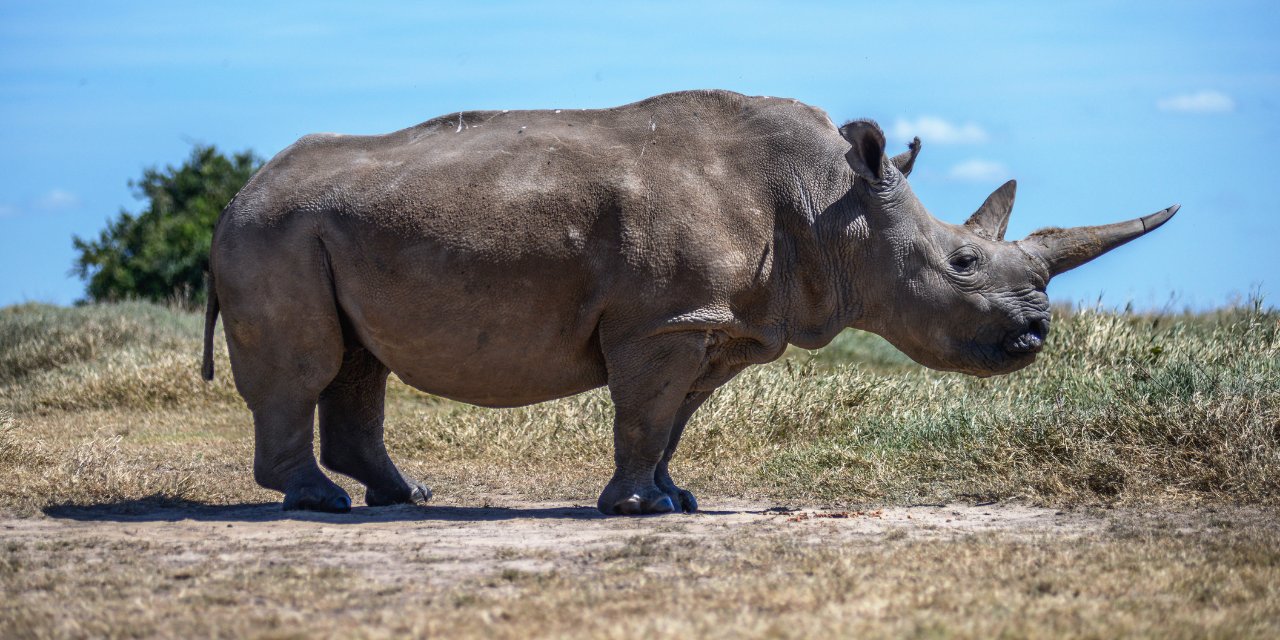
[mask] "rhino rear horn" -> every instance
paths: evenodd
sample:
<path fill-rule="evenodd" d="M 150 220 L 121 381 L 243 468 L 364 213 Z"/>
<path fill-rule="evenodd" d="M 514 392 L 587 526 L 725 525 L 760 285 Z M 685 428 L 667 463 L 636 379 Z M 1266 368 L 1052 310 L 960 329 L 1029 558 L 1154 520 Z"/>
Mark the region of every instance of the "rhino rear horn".
<path fill-rule="evenodd" d="M 908 144 L 909 150 L 899 154 L 890 159 L 892 163 L 904 176 L 909 176 L 913 168 L 916 158 L 919 153 L 921 146 L 921 142 L 919 137 L 914 137 L 912 142 Z"/>
<path fill-rule="evenodd" d="M 1028 252 L 1041 258 L 1048 265 L 1051 275 L 1057 275 L 1081 265 L 1109 251 L 1156 229 L 1175 215 L 1181 205 L 1175 205 L 1147 216 L 1113 224 L 1065 229 L 1051 228 L 1037 231 L 1017 243 Z"/>
<path fill-rule="evenodd" d="M 1016 180 L 1009 180 L 990 195 L 973 215 L 965 222 L 965 226 L 982 236 L 992 240 L 1003 241 L 1016 195 Z"/>
<path fill-rule="evenodd" d="M 846 159 L 854 173 L 872 182 L 878 182 L 883 176 L 883 163 L 886 139 L 878 124 L 871 120 L 862 119 L 848 122 L 839 129 L 841 136 L 851 144 L 851 148 L 846 154 Z"/>

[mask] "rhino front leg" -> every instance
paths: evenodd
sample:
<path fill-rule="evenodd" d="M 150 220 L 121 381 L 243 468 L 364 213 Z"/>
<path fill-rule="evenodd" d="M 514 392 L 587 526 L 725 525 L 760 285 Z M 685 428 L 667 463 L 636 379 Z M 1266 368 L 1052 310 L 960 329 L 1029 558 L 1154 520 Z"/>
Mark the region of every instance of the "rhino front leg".
<path fill-rule="evenodd" d="M 430 499 L 432 492 L 426 485 L 402 475 L 388 455 L 384 441 L 384 413 L 386 382 L 390 370 L 366 349 L 357 345 L 346 348 L 338 375 L 321 394 L 319 400 L 321 452 L 321 461 L 325 467 L 353 478 L 366 486 L 365 501 L 369 506 L 422 503 Z"/>
<path fill-rule="evenodd" d="M 675 417 L 666 448 L 655 470 L 655 484 L 669 496 L 677 509 L 690 513 L 697 511 L 697 501 L 691 492 L 676 486 L 669 473 L 669 463 L 675 452 L 685 427 L 695 412 L 712 393 L 708 391 L 701 391 L 688 394 Z"/>
<path fill-rule="evenodd" d="M 609 374 L 609 390 L 615 406 L 614 442 L 615 450 L 615 473 L 598 500 L 598 507 L 603 513 L 632 515 L 677 511 L 677 500 L 657 484 L 658 468 L 671 442 L 672 429 L 705 357 L 705 338 L 703 334 L 680 333 L 656 336 L 636 341 L 608 351 L 606 357 Z"/>

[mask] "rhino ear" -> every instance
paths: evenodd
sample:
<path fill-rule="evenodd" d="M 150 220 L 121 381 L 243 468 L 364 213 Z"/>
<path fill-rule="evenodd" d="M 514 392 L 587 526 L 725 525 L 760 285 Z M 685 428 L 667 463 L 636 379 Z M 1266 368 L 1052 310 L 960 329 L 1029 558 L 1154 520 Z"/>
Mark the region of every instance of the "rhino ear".
<path fill-rule="evenodd" d="M 846 154 L 846 158 L 854 173 L 872 182 L 878 182 L 883 176 L 883 163 L 886 141 L 883 132 L 874 121 L 865 119 L 851 121 L 842 126 L 839 131 L 843 138 L 851 144 L 851 148 Z"/>
<path fill-rule="evenodd" d="M 965 226 L 982 236 L 992 240 L 1003 241 L 1014 202 L 1016 190 L 1016 180 L 1009 180 L 989 196 L 979 209 L 965 222 Z"/>
<path fill-rule="evenodd" d="M 914 137 L 913 141 L 909 144 L 909 150 L 895 156 L 891 160 L 892 164 L 902 173 L 904 177 L 909 175 L 913 169 L 914 163 L 921 147 L 921 142 L 919 137 Z"/>

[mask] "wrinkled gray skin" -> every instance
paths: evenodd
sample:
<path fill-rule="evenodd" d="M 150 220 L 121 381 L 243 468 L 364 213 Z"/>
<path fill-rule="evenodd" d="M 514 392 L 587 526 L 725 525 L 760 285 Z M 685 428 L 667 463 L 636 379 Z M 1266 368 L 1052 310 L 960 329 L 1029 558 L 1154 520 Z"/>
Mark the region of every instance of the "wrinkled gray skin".
<path fill-rule="evenodd" d="M 965 226 L 946 225 L 928 214 L 906 182 L 920 143 L 894 159 L 885 155 L 883 134 L 872 121 L 854 121 L 837 130 L 824 112 L 792 100 L 695 90 L 665 95 L 609 110 L 461 112 L 382 136 L 312 135 L 281 152 L 250 180 L 221 216 L 213 242 L 204 375 L 212 378 L 212 329 L 221 310 L 237 388 L 254 414 L 256 440 L 254 475 L 260 485 L 283 493 L 285 509 L 348 510 L 351 498 L 322 472 L 312 454 L 313 416 L 319 406 L 320 464 L 364 483 L 368 505 L 423 502 L 431 490 L 398 472 L 383 446 L 383 400 L 389 371 L 422 391 L 482 406 L 507 407 L 557 399 L 607 384 L 615 407 L 615 472 L 599 499 L 599 510 L 613 515 L 696 510 L 694 497 L 673 482 L 667 467 L 689 418 L 714 390 L 748 366 L 773 361 L 791 344 L 812 349 L 825 345 L 847 326 L 879 333 L 922 365 L 981 376 L 1012 372 L 1031 363 L 1049 330 L 1048 279 L 1161 224 L 1176 208 L 1119 225 L 1040 232 L 1018 243 L 1001 240 L 1013 198 L 1012 182 L 999 189 Z"/>

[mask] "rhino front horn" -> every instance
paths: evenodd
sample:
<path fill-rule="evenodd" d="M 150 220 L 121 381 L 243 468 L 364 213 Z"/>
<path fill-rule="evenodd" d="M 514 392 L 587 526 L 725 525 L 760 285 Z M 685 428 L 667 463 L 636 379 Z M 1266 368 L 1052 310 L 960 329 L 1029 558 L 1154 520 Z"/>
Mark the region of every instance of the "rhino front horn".
<path fill-rule="evenodd" d="M 1150 215 L 1119 223 L 1066 229 L 1052 228 L 1037 231 L 1017 243 L 1030 253 L 1046 261 L 1052 276 L 1068 271 L 1157 228 L 1174 216 L 1181 206 L 1174 205 Z"/>

